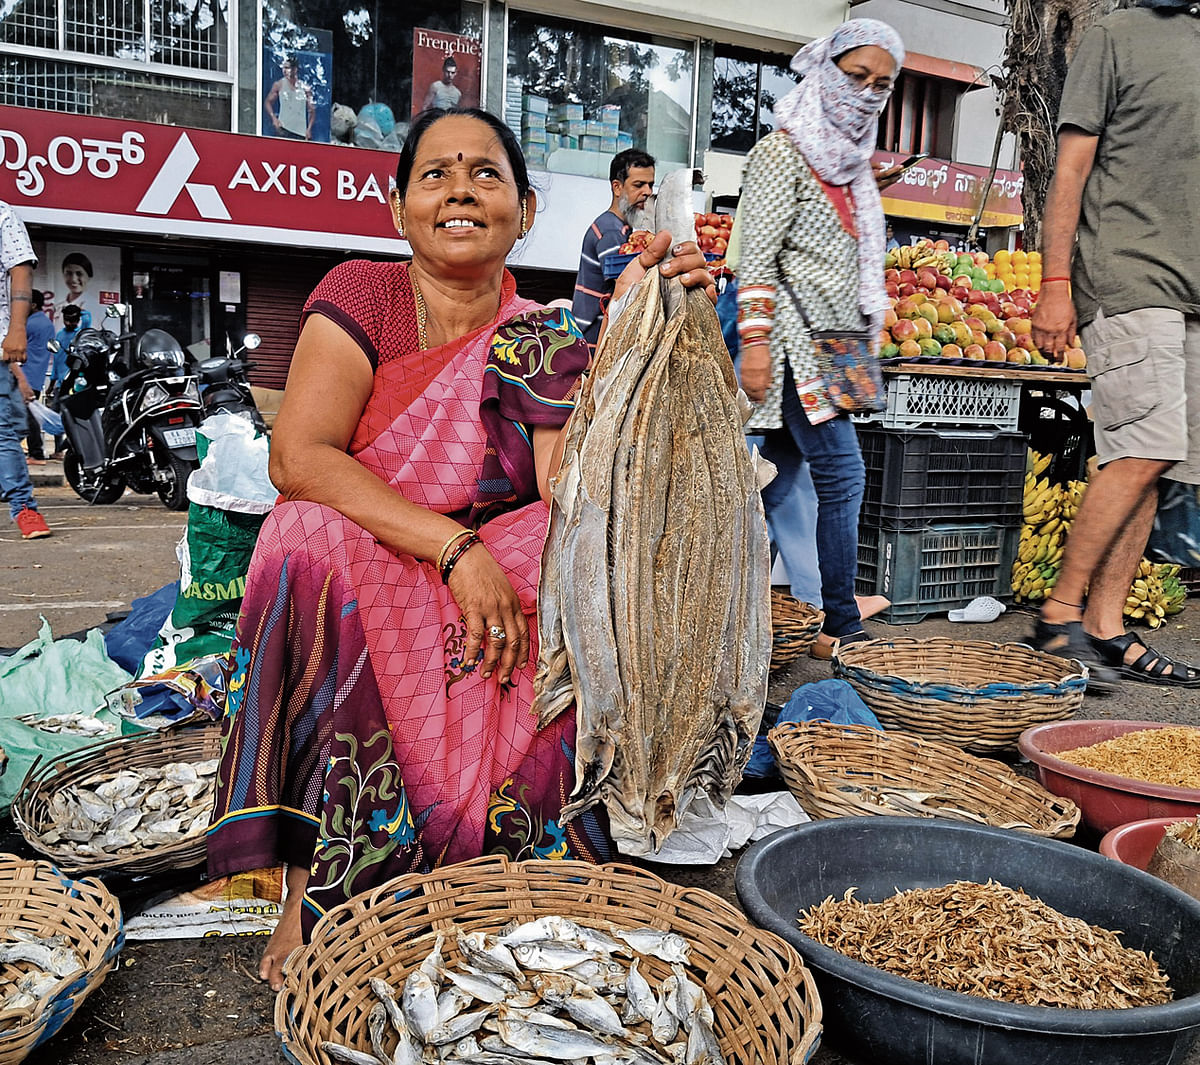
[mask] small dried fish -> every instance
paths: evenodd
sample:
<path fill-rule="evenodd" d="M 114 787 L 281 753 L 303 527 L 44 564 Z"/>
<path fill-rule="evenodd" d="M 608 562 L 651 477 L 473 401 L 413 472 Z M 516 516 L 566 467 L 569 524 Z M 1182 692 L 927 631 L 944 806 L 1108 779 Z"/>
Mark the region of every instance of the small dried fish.
<path fill-rule="evenodd" d="M 689 959 L 687 943 L 680 935 L 651 928 L 640 928 L 632 930 L 617 930 L 615 935 L 638 953 L 651 956 L 671 964 L 687 964 Z"/>
<path fill-rule="evenodd" d="M 16 716 L 15 720 L 43 732 L 95 737 L 115 733 L 118 727 L 117 722 L 106 722 L 99 719 L 91 713 L 77 712 L 42 716 L 33 712 Z"/>
<path fill-rule="evenodd" d="M 401 999 L 402 1010 L 412 1032 L 421 1040 L 427 1041 L 430 1032 L 438 1025 L 438 1015 L 437 992 L 433 982 L 425 972 L 418 968 L 411 973 L 406 980 Z"/>
<path fill-rule="evenodd" d="M 615 1009 L 591 987 L 565 975 L 553 973 L 544 973 L 533 978 L 533 985 L 547 1003 L 562 1009 L 576 1022 L 594 1031 L 613 1036 L 629 1036 Z"/>
<path fill-rule="evenodd" d="M 575 1061 L 611 1050 L 611 1044 L 598 1037 L 579 1030 L 572 1031 L 561 1027 L 517 1021 L 501 1020 L 498 1025 L 500 1039 L 507 1046 L 524 1054 L 529 1054 L 554 1060 L 568 1060 Z"/>
<path fill-rule="evenodd" d="M 560 944 L 549 942 L 519 944 L 513 950 L 513 955 L 523 968 L 539 971 L 565 971 L 588 961 L 600 961 L 595 952 L 566 944 Z"/>
<path fill-rule="evenodd" d="M 386 1065 L 379 1058 L 371 1054 L 355 1050 L 332 1041 L 323 1041 L 320 1048 L 334 1060 L 351 1065 Z"/>
<path fill-rule="evenodd" d="M 517 977 L 521 977 L 521 972 L 510 950 L 492 937 L 480 932 L 473 933 L 458 933 L 457 942 L 459 950 L 470 963 L 485 971 Z"/>
<path fill-rule="evenodd" d="M 648 982 L 638 970 L 638 962 L 636 958 L 631 965 L 626 981 L 626 1004 L 621 1019 L 627 1024 L 634 1023 L 640 1020 L 652 1021 L 657 1007 L 656 999 Z"/>
<path fill-rule="evenodd" d="M 0 943 L 0 964 L 19 962 L 28 962 L 60 979 L 81 971 L 85 968 L 79 954 L 67 945 L 62 936 L 43 939 L 26 935 L 16 935 L 22 930 L 10 930 L 12 942 Z"/>

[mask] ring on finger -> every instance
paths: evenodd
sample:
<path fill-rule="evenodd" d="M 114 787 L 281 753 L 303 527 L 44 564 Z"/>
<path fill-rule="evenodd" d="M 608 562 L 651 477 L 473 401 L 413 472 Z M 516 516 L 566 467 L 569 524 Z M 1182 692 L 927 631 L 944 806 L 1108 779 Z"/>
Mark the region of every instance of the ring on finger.
<path fill-rule="evenodd" d="M 502 626 L 498 625 L 493 625 L 489 627 L 488 634 L 489 638 L 497 642 L 505 642 L 507 639 L 507 634 Z"/>

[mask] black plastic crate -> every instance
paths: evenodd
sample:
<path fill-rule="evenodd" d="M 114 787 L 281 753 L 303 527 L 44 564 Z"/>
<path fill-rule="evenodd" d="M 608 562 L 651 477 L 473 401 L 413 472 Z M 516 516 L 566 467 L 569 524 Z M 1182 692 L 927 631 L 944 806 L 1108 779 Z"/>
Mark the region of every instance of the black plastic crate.
<path fill-rule="evenodd" d="M 1026 436 L 1017 432 L 977 431 L 897 430 L 860 426 L 858 433 L 867 474 L 861 516 L 863 524 L 913 531 L 938 522 L 982 522 L 1005 526 L 1022 524 L 1022 496 L 1026 459 Z"/>
<path fill-rule="evenodd" d="M 931 615 L 963 606 L 978 596 L 990 596 L 1005 602 L 1012 601 L 1011 574 L 1020 539 L 1020 527 L 989 524 L 940 524 L 913 531 L 895 530 L 860 523 L 856 593 L 863 595 L 883 594 L 891 600 L 891 606 L 878 617 L 889 624 L 916 623 Z"/>

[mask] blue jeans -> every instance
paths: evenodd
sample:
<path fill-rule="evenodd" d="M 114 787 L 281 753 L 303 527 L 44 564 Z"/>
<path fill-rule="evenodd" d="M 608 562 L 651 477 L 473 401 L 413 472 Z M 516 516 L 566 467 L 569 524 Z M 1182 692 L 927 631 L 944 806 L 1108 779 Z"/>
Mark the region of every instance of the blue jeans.
<path fill-rule="evenodd" d="M 803 602 L 819 607 L 823 604 L 816 538 L 818 504 L 807 462 L 802 459 L 797 465 L 789 451 L 782 459 L 783 464 L 775 478 L 762 492 L 773 546 L 781 558 L 786 572 L 792 595 Z M 764 457 L 779 465 L 780 455 L 771 454 L 764 435 L 747 436 L 748 447 L 757 446 Z"/>
<path fill-rule="evenodd" d="M 36 509 L 25 455 L 21 447 L 21 440 L 26 434 L 28 426 L 26 405 L 21 395 L 14 374 L 6 363 L 0 363 L 0 498 L 8 502 L 12 519 L 26 507 Z"/>
<path fill-rule="evenodd" d="M 845 415 L 814 426 L 806 418 L 793 382 L 790 366 L 786 366 L 782 405 L 783 428 L 767 432 L 763 454 L 779 468 L 781 484 L 775 493 L 773 483 L 763 494 L 768 520 L 775 526 L 775 509 L 786 499 L 806 459 L 817 499 L 816 542 L 825 622 L 824 633 L 836 638 L 862 630 L 862 623 L 854 597 L 858 546 L 858 520 L 865 482 L 864 466 L 853 422 Z"/>

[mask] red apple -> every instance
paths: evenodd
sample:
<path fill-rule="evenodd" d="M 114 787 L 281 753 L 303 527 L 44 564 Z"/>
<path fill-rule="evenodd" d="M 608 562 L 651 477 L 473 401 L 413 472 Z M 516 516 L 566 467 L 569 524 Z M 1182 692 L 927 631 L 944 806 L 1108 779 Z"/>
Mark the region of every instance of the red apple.
<path fill-rule="evenodd" d="M 911 284 L 915 286 L 917 283 L 917 277 L 916 272 L 910 269 L 905 269 L 900 271 L 899 281 L 903 284 Z"/>
<path fill-rule="evenodd" d="M 719 236 L 714 239 L 712 249 L 716 253 L 724 253 L 727 248 L 727 240 L 723 237 Z"/>
<path fill-rule="evenodd" d="M 904 318 L 899 318 L 896 323 L 891 329 L 892 335 L 898 343 L 907 340 L 915 340 L 918 336 L 918 329 L 916 323 L 910 319 Z"/>
<path fill-rule="evenodd" d="M 918 291 L 918 287 L 914 283 L 906 282 L 898 285 L 898 296 L 901 298 L 909 297 Z"/>
<path fill-rule="evenodd" d="M 952 288 L 951 278 L 943 274 L 939 273 L 936 276 L 936 284 L 939 289 L 948 292 Z"/>
<path fill-rule="evenodd" d="M 928 291 L 934 290 L 937 286 L 936 282 L 938 275 L 936 271 L 926 268 L 917 272 L 917 284 Z"/>
<path fill-rule="evenodd" d="M 894 268 L 885 269 L 884 276 L 885 283 L 894 283 L 898 285 L 901 282 L 900 271 Z"/>
<path fill-rule="evenodd" d="M 888 296 L 894 299 L 899 298 L 898 284 L 890 281 L 885 283 L 885 290 Z"/>

